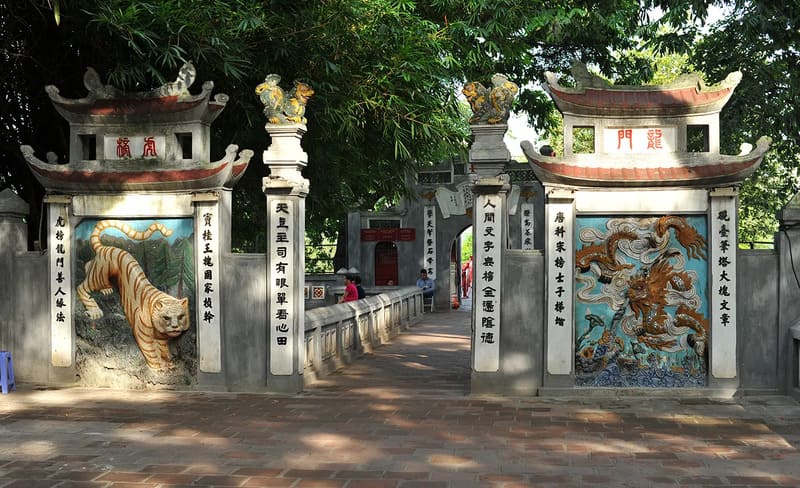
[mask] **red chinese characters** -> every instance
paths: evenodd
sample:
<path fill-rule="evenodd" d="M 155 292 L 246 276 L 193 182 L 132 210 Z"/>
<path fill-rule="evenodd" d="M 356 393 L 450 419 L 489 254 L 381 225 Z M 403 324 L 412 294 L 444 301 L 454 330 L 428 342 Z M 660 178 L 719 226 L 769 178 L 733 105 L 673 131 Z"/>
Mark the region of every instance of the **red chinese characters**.
<path fill-rule="evenodd" d="M 125 137 L 118 137 L 116 143 L 116 154 L 118 158 L 128 158 L 132 157 L 131 155 L 130 142 L 129 138 Z"/>

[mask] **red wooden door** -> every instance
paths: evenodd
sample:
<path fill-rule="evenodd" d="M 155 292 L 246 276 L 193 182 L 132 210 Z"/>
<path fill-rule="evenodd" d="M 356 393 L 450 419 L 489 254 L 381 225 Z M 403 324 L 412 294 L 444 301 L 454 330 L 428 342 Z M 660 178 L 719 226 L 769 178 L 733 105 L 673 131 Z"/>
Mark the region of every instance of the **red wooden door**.
<path fill-rule="evenodd" d="M 383 241 L 376 244 L 375 251 L 375 261 L 374 265 L 375 275 L 375 285 L 378 286 L 398 286 L 398 260 L 397 249 L 395 243 Z"/>

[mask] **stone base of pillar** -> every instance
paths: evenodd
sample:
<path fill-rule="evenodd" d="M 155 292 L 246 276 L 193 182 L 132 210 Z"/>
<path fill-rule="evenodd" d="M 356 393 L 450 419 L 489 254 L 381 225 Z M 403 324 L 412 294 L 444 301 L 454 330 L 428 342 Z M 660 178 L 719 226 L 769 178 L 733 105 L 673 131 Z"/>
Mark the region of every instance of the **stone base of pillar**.
<path fill-rule="evenodd" d="M 294 374 L 281 376 L 275 375 L 269 375 L 267 382 L 267 389 L 270 393 L 291 394 L 296 394 L 303 391 L 304 383 L 303 375 Z"/>

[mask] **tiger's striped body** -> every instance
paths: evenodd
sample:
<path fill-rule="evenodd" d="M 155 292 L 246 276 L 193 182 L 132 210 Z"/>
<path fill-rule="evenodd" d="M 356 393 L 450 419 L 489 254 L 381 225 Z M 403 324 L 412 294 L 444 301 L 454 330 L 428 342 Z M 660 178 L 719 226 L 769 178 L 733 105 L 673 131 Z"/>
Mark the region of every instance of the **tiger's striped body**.
<path fill-rule="evenodd" d="M 122 306 L 135 338 L 148 366 L 153 369 L 172 368 L 172 359 L 169 349 L 168 340 L 179 336 L 189 328 L 190 322 L 187 298 L 177 299 L 157 289 L 150 283 L 136 259 L 124 249 L 103 245 L 100 238 L 103 231 L 109 228 L 116 228 L 133 240 L 147 240 L 156 230 L 167 237 L 173 232 L 160 223 L 154 221 L 144 233 L 134 230 L 126 222 L 115 220 L 102 220 L 97 223 L 90 237 L 90 244 L 96 256 L 86 264 L 86 279 L 77 287 L 77 297 L 85 306 L 87 316 L 94 321 L 104 315 L 97 303 L 89 294 L 95 290 L 107 295 L 117 288 Z"/>

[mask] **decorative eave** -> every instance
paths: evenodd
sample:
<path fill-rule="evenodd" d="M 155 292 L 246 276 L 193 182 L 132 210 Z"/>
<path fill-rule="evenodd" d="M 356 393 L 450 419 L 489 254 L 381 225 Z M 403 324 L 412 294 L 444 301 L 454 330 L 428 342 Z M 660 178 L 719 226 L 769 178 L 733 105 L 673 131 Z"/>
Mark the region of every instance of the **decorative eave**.
<path fill-rule="evenodd" d="M 584 65 L 576 64 L 573 68 L 573 75 L 577 83 L 575 88 L 561 86 L 556 75 L 550 71 L 545 73 L 547 81 L 543 86 L 562 113 L 580 116 L 640 117 L 653 116 L 682 116 L 719 113 L 731 96 L 735 88 L 741 80 L 742 74 L 738 71 L 730 73 L 721 83 L 707 87 L 696 73 L 684 75 L 670 85 L 639 86 L 611 85 L 604 80 L 588 72 Z"/>
<path fill-rule="evenodd" d="M 539 154 L 529 141 L 522 142 L 521 146 L 532 170 L 543 185 L 564 185 L 579 188 L 610 187 L 704 187 L 738 184 L 757 170 L 771 143 L 770 137 L 761 137 L 757 142 L 756 148 L 735 156 L 704 153 L 688 153 L 657 155 L 620 155 L 608 156 L 578 155 L 549 157 Z"/>
<path fill-rule="evenodd" d="M 244 174 L 254 153 L 251 149 L 245 149 L 239 153 L 239 158 L 234 161 L 231 170 L 231 175 L 224 186 L 227 188 L 233 188 L 238 182 Z"/>
<path fill-rule="evenodd" d="M 99 76 L 93 68 L 88 68 L 84 76 L 84 84 L 89 92 L 86 97 L 78 99 L 69 99 L 61 96 L 57 87 L 49 85 L 44 88 L 56 109 L 70 124 L 102 123 L 108 125 L 129 124 L 133 122 L 166 123 L 201 121 L 209 124 L 219 115 L 229 99 L 226 94 L 217 94 L 213 101 L 209 99 L 215 83 L 207 81 L 203 84 L 201 93 L 193 95 L 187 90 L 194 80 L 196 72 L 190 62 L 181 68 L 177 81 L 165 84 L 157 89 L 146 92 L 126 93 L 110 85 L 102 85 Z"/>
<path fill-rule="evenodd" d="M 34 175 L 47 191 L 71 193 L 76 192 L 87 193 L 97 193 L 127 191 L 168 191 L 207 190 L 233 186 L 241 177 L 253 154 L 252 150 L 242 150 L 237 159 L 238 145 L 229 145 L 223 158 L 214 162 L 161 161 L 156 168 L 152 160 L 105 161 L 87 160 L 63 164 L 55 164 L 47 163 L 35 157 L 33 148 L 23 144 L 21 150 Z"/>

